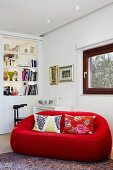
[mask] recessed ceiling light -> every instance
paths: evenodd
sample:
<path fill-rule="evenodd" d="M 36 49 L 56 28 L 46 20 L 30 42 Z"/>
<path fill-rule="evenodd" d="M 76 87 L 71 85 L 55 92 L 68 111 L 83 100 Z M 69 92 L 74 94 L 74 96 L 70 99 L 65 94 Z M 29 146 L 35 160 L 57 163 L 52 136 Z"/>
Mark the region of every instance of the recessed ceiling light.
<path fill-rule="evenodd" d="M 49 24 L 51 22 L 48 18 L 47 23 Z"/>
<path fill-rule="evenodd" d="M 76 10 L 79 10 L 81 8 L 78 6 L 76 6 Z"/>

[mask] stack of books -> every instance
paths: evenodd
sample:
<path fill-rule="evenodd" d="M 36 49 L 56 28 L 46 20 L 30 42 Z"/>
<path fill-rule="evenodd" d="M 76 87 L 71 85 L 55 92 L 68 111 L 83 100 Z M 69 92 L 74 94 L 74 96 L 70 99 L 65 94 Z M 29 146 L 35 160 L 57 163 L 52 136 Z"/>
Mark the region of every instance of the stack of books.
<path fill-rule="evenodd" d="M 23 95 L 21 96 L 26 95 L 37 95 L 38 93 L 38 89 L 37 84 L 29 85 L 28 83 L 27 85 L 23 85 L 22 87 L 19 95 Z"/>
<path fill-rule="evenodd" d="M 33 67 L 37 67 L 37 61 L 35 60 L 31 60 L 31 66 Z"/>
<path fill-rule="evenodd" d="M 24 69 L 22 72 L 22 81 L 36 81 L 37 79 L 37 72 L 35 71 L 33 71 L 29 69 Z"/>

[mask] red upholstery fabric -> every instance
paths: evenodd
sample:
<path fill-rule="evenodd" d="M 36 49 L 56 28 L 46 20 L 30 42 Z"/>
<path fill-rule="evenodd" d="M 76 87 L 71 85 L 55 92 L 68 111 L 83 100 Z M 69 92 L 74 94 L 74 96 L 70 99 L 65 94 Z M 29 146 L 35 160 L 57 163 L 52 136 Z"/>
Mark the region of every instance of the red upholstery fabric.
<path fill-rule="evenodd" d="M 10 144 L 14 152 L 21 153 L 29 155 L 47 157 L 63 159 L 69 160 L 84 161 L 99 161 L 109 157 L 111 150 L 112 143 L 111 139 L 111 135 L 109 127 L 105 119 L 102 117 L 96 114 L 88 112 L 74 112 L 54 111 L 42 111 L 44 112 L 40 112 L 40 114 L 47 115 L 57 115 L 62 114 L 61 126 L 62 124 L 61 130 L 61 132 L 64 126 L 64 117 L 65 113 L 67 113 L 71 115 L 78 115 L 82 116 L 87 115 L 96 115 L 95 131 L 93 134 L 87 135 L 64 134 L 47 133 L 43 132 L 38 132 L 32 131 L 32 130 L 34 123 L 34 116 L 32 115 L 25 119 L 20 122 L 13 130 L 11 134 Z"/>
<path fill-rule="evenodd" d="M 66 114 L 65 115 L 65 124 L 64 128 L 63 133 L 70 134 L 70 133 L 77 134 L 92 134 L 94 131 L 94 121 L 96 117 L 97 116 L 73 116 Z"/>

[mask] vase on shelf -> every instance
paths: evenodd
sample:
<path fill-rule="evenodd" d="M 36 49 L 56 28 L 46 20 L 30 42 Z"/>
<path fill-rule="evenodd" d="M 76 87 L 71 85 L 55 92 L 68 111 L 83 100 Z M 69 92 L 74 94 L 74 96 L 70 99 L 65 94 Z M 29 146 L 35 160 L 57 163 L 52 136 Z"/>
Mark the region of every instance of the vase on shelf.
<path fill-rule="evenodd" d="M 13 81 L 13 79 L 14 71 L 9 71 L 8 73 L 9 77 L 9 81 Z"/>
<path fill-rule="evenodd" d="M 4 81 L 7 81 L 8 79 L 8 70 L 6 68 L 4 71 L 4 76 L 3 74 Z"/>

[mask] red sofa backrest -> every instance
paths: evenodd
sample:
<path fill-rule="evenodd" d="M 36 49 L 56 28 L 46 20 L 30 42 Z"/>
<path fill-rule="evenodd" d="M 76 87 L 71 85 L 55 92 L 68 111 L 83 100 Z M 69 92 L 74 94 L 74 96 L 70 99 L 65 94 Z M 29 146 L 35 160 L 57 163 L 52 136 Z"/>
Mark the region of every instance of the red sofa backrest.
<path fill-rule="evenodd" d="M 104 124 L 106 121 L 104 118 L 97 114 L 90 112 L 83 112 L 77 111 L 79 112 L 75 111 L 59 111 L 48 110 L 44 111 L 38 112 L 39 115 L 48 115 L 52 116 L 55 115 L 53 116 L 58 115 L 62 115 L 61 124 L 61 130 L 60 128 L 61 132 L 62 132 L 64 128 L 64 115 L 67 114 L 74 116 L 74 115 L 79 116 L 86 116 L 95 115 L 96 117 L 95 124 L 94 128 L 96 129 L 97 127 L 103 123 L 103 127 L 104 125 Z"/>

